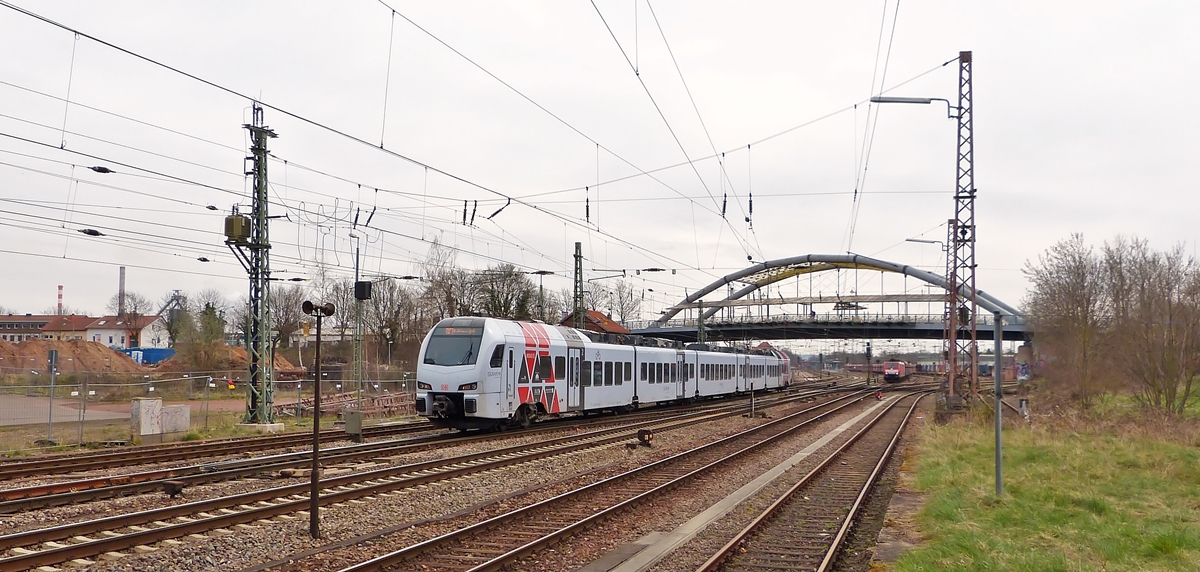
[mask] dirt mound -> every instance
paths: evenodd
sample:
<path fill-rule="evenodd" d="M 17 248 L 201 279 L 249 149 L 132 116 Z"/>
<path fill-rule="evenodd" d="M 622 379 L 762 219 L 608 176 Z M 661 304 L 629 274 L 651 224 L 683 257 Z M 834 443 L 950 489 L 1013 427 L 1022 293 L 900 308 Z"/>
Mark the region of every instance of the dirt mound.
<path fill-rule="evenodd" d="M 16 358 L 17 354 L 17 350 L 15 345 L 5 340 L 0 340 L 0 374 L 18 371 L 22 369 L 20 362 Z"/>
<path fill-rule="evenodd" d="M 297 374 L 301 377 L 306 373 L 305 369 L 294 365 L 280 354 L 276 353 L 274 356 L 274 368 L 277 379 L 298 379 Z M 231 369 L 248 369 L 248 354 L 244 347 L 238 346 L 230 348 L 231 356 Z"/>
<path fill-rule="evenodd" d="M 220 360 L 221 364 L 218 369 L 222 371 L 240 371 L 248 369 L 248 358 L 246 348 L 239 346 L 223 346 L 222 351 L 224 357 Z M 274 360 L 274 367 L 277 377 L 290 376 L 297 374 L 303 376 L 305 370 L 294 365 L 277 353 Z M 156 368 L 159 371 L 183 372 L 195 370 L 189 364 L 178 355 L 160 363 Z"/>
<path fill-rule="evenodd" d="M 147 370 L 126 355 L 97 342 L 78 340 L 63 341 L 46 339 L 27 339 L 15 345 L 5 342 L 0 343 L 0 356 L 6 364 L 4 369 L 46 371 L 49 350 L 53 349 L 58 351 L 58 371 L 65 374 L 80 372 L 109 373 L 141 373 Z"/>

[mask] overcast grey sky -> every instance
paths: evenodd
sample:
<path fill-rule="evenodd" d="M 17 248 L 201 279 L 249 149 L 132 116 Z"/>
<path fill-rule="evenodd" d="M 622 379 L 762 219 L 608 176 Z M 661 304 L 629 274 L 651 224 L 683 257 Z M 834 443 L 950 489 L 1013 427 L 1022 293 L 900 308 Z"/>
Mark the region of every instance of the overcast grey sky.
<path fill-rule="evenodd" d="M 1027 287 L 1020 268 L 1058 240 L 1078 231 L 1096 245 L 1119 234 L 1144 236 L 1157 248 L 1195 244 L 1197 200 L 1189 165 L 1197 153 L 1197 117 L 1188 111 L 1197 86 L 1197 5 L 1189 2 L 703 2 L 608 0 L 565 2 L 106 2 L 16 0 L 16 6 L 369 143 L 365 145 L 268 107 L 265 122 L 280 135 L 271 142 L 272 215 L 273 260 L 277 277 L 309 276 L 322 258 L 340 277 L 353 275 L 351 222 L 376 214 L 359 234 L 367 273 L 412 275 L 433 237 L 460 249 L 458 263 L 477 268 L 501 261 L 554 272 L 546 287 L 569 287 L 573 242 L 582 241 L 591 279 L 609 270 L 660 267 L 676 270 L 633 279 L 647 293 L 649 313 L 754 260 L 850 251 L 943 272 L 938 247 L 904 242 L 909 236 L 943 240 L 953 206 L 955 125 L 942 105 L 870 106 L 863 103 L 883 86 L 892 95 L 957 98 L 956 54 L 974 51 L 979 287 L 1018 305 Z M 222 243 L 222 219 L 234 204 L 249 205 L 245 163 L 249 101 L 9 9 L 0 11 L 0 307 L 36 313 L 54 305 L 57 285 L 64 284 L 66 305 L 96 315 L 115 292 L 119 265 L 128 265 L 128 288 L 156 300 L 171 290 L 222 289 L 233 299 L 246 292 L 245 273 Z M 462 201 L 479 201 L 473 227 L 462 225 Z M 507 197 L 521 198 L 490 220 Z M 100 229 L 106 237 L 85 237 L 82 228 Z M 105 175 L 86 169 L 96 164 L 117 172 Z M 425 169 L 397 153 L 459 178 Z M 727 223 L 718 215 L 727 194 Z"/>

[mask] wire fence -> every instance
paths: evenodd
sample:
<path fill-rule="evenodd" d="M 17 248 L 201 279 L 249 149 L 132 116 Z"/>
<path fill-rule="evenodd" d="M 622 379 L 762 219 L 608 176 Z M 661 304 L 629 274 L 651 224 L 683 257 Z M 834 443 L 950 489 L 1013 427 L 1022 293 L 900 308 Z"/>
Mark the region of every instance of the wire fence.
<path fill-rule="evenodd" d="M 10 455 L 64 447 L 118 446 L 138 442 L 151 442 L 249 434 L 252 430 L 238 428 L 246 409 L 245 371 L 162 376 L 82 373 L 61 375 L 31 374 L 0 376 L 0 455 Z M 362 410 L 366 418 L 379 420 L 414 414 L 415 376 L 410 372 L 391 372 L 392 379 L 364 380 L 361 385 L 354 381 L 337 379 L 337 372 L 322 381 L 322 417 L 340 417 L 348 410 Z M 307 425 L 312 416 L 314 387 L 312 378 L 274 382 L 273 407 L 276 419 L 288 426 Z M 161 400 L 161 409 L 183 418 L 182 427 L 152 438 L 144 438 L 138 425 L 137 403 L 146 400 Z"/>

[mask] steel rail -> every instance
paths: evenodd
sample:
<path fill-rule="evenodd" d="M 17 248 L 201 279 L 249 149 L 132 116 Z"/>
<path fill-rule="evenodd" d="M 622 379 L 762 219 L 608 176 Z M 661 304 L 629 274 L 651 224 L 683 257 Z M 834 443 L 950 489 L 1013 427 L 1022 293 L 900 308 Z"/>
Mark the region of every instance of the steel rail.
<path fill-rule="evenodd" d="M 282 434 L 196 443 L 144 446 L 132 450 L 110 451 L 83 454 L 65 455 L 4 463 L 0 463 L 0 481 L 34 476 L 45 477 L 48 471 L 63 469 L 72 473 L 81 471 L 150 463 L 215 456 L 261 450 L 265 448 L 280 448 L 311 443 L 311 434 L 297 433 Z M 436 430 L 437 428 L 426 422 L 410 424 L 418 426 L 394 425 L 364 428 L 365 436 L 374 436 Z M 320 433 L 322 442 L 348 439 L 344 431 L 337 429 Z"/>
<path fill-rule="evenodd" d="M 58 563 L 202 532 L 303 511 L 308 507 L 308 484 L 304 483 L 152 510 L 0 536 L 0 549 L 10 549 L 70 538 L 83 538 L 81 543 L 35 551 L 22 550 L 17 554 L 0 560 L 0 572 L 14 571 Z M 629 439 L 641 428 L 668 431 L 711 420 L 737 415 L 749 409 L 747 405 L 721 413 L 700 413 L 656 421 L 646 421 L 627 426 L 556 438 L 536 443 L 507 447 L 484 452 L 329 478 L 321 480 L 322 492 L 319 502 L 322 506 L 553 456 L 594 448 Z M 144 529 L 100 539 L 87 538 L 89 534 L 142 525 L 148 523 L 161 523 L 158 528 Z M 853 398 L 843 395 L 817 407 Z M 169 519 L 179 519 L 185 522 L 173 524 L 164 523 Z M 794 399 L 807 399 L 809 395 L 797 395 Z M 218 515 L 209 514 L 208 510 L 222 512 Z"/>
<path fill-rule="evenodd" d="M 586 511 L 589 515 L 573 523 L 562 526 L 545 519 L 544 525 L 553 529 L 471 568 L 468 572 L 480 572 L 497 570 L 519 558 L 556 542 L 621 510 L 674 487 L 696 476 L 775 441 L 832 413 L 854 405 L 870 395 L 864 391 L 842 399 L 847 402 L 831 410 L 815 413 L 819 409 L 837 402 L 831 401 L 787 416 L 626 472 L 501 515 L 343 569 L 341 572 L 365 572 L 385 569 L 440 547 L 472 538 L 485 531 L 516 521 L 533 520 L 540 511 L 566 513 L 562 507 L 554 509 L 550 507 L 573 500 L 593 491 L 600 491 L 609 486 L 619 486 L 624 482 L 641 476 L 651 483 L 666 477 L 654 478 L 654 472 L 676 463 L 684 464 L 683 474 L 674 476 L 666 481 L 600 510 L 588 506 Z M 699 453 L 711 450 L 719 452 L 721 447 L 763 431 L 783 427 L 782 431 L 699 467 L 688 470 L 686 462 Z M 813 414 L 790 428 L 786 425 L 808 414 Z"/>
<path fill-rule="evenodd" d="M 0 490 L 0 514 L 10 514 L 34 509 L 60 506 L 101 499 L 157 492 L 164 489 L 167 480 L 187 486 L 235 479 L 265 471 L 306 466 L 312 454 L 304 451 L 167 469 Z M 339 462 L 388 454 L 392 455 L 450 440 L 458 444 L 492 440 L 495 435 L 483 434 L 449 434 L 443 433 L 407 439 L 403 442 L 389 441 L 363 444 L 327 449 L 331 453 L 322 452 L 322 461 Z M 701 409 L 709 411 L 720 411 L 722 407 L 741 407 L 735 403 Z M 580 425 L 606 424 L 608 420 L 590 420 L 576 423 Z M 531 432 L 558 429 L 553 427 L 544 426 L 540 428 L 521 430 Z M 654 416 L 656 412 L 648 411 L 634 416 Z M 774 401 L 768 399 L 759 406 L 770 407 Z"/>
<path fill-rule="evenodd" d="M 884 450 L 848 510 L 821 563 L 816 570 L 823 572 L 831 565 L 855 518 L 863 502 L 890 458 L 912 414 L 922 398 L 928 395 L 928 391 L 918 391 L 902 396 L 889 405 L 820 463 L 780 496 L 711 557 L 697 568 L 695 572 L 713 572 L 733 557 L 738 550 L 775 515 L 794 498 L 797 492 L 813 484 L 817 477 L 869 432 L 903 400 L 913 396 L 917 396 L 906 412 Z"/>

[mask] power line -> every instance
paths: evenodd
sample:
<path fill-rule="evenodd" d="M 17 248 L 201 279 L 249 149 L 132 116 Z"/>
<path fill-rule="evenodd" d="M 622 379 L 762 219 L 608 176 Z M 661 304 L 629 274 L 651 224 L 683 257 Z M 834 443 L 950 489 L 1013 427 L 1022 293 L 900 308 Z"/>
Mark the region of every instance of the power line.
<path fill-rule="evenodd" d="M 265 107 L 301 122 L 326 131 L 421 167 L 480 190 L 508 199 L 512 198 L 514 202 L 552 216 L 577 227 L 585 227 L 570 218 L 561 216 L 473 181 L 438 168 L 381 146 L 377 146 L 358 137 L 306 117 L 252 97 L 156 60 L 142 55 L 23 8 L 16 6 L 6 0 L 0 0 L 0 5 L 64 30 L 86 38 L 135 58 L 183 76 L 228 94 L 250 101 L 254 101 Z M 675 260 L 597 229 L 598 233 L 650 256 L 681 264 Z"/>
<path fill-rule="evenodd" d="M 594 0 L 591 3 L 599 17 L 640 84 L 674 140 L 699 181 L 715 205 L 717 205 L 717 201 L 704 179 L 699 173 L 694 163 L 664 113 L 635 66 L 618 40 Z M 738 240 L 744 252 L 749 253 L 749 247 L 724 216 L 724 208 L 720 214 L 730 228 L 731 232 Z"/>

